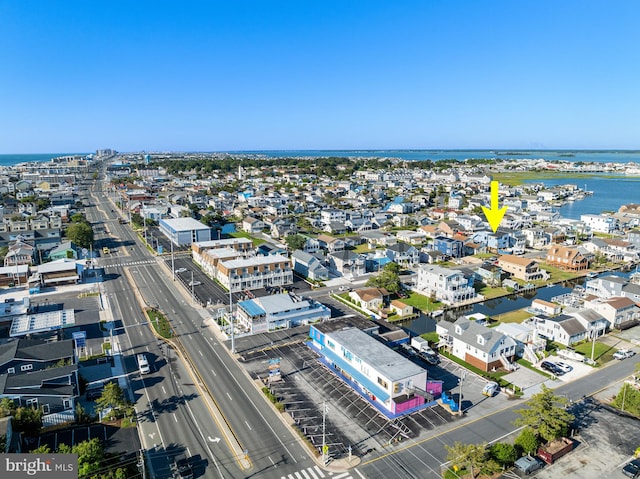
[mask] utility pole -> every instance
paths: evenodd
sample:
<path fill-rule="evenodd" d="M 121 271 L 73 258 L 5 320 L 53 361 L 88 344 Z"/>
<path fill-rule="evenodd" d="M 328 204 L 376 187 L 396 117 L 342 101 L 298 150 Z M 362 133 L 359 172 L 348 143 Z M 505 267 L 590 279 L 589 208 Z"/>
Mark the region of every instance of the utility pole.
<path fill-rule="evenodd" d="M 326 401 L 323 401 L 322 432 L 322 457 L 323 465 L 327 465 L 328 456 L 327 458 L 328 447 L 326 444 L 326 437 L 325 433 L 326 429 L 326 416 L 327 410 Z"/>
<path fill-rule="evenodd" d="M 171 253 L 171 260 L 172 276 L 172 280 L 175 281 L 175 273 L 174 254 L 173 241 L 174 240 L 170 239 Z"/>
<path fill-rule="evenodd" d="M 592 342 L 591 361 L 595 360 L 594 359 L 595 345 L 597 337 L 597 331 L 594 327 L 592 334 Z"/>
<path fill-rule="evenodd" d="M 466 376 L 466 372 L 462 372 L 461 376 L 459 380 L 460 391 L 459 392 L 459 414 L 461 415 L 463 414 L 462 405 L 462 400 L 463 392 L 462 394 L 463 388 L 463 382 Z"/>
<path fill-rule="evenodd" d="M 194 286 L 194 282 L 193 269 L 191 272 L 191 287 L 192 303 L 195 303 Z"/>
<path fill-rule="evenodd" d="M 236 351 L 235 346 L 234 323 L 233 318 L 233 305 L 232 301 L 231 280 L 231 275 L 229 275 L 229 318 L 231 329 L 231 354 L 235 354 Z"/>

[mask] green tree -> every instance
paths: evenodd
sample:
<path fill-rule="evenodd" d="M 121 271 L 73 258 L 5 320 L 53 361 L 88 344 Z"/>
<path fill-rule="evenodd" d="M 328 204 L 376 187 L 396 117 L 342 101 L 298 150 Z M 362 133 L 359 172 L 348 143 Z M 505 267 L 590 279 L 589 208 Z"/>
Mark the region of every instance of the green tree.
<path fill-rule="evenodd" d="M 79 477 L 85 477 L 100 469 L 100 464 L 104 457 L 104 450 L 99 438 L 93 438 L 93 439 L 80 442 L 72 448 L 73 453 L 78 454 L 78 473 Z"/>
<path fill-rule="evenodd" d="M 84 215 L 80 213 L 76 213 L 71 216 L 70 221 L 73 223 L 86 223 L 87 221 Z"/>
<path fill-rule="evenodd" d="M 398 265 L 392 262 L 387 264 L 379 274 L 368 279 L 366 286 L 373 286 L 386 289 L 389 293 L 396 293 L 400 291 L 402 287 L 398 273 L 400 269 Z"/>
<path fill-rule="evenodd" d="M 39 211 L 47 208 L 50 206 L 50 202 L 49 198 L 38 198 L 35 202 L 37 210 Z"/>
<path fill-rule="evenodd" d="M 551 388 L 546 387 L 543 383 L 541 392 L 536 394 L 527 402 L 528 408 L 516 410 L 520 417 L 515 420 L 514 424 L 518 426 L 526 426 L 531 428 L 542 438 L 546 441 L 551 441 L 565 434 L 569 425 L 575 418 L 575 417 L 565 409 L 568 402 L 567 397 L 556 396 Z"/>
<path fill-rule="evenodd" d="M 49 446 L 45 444 L 40 446 L 35 449 L 29 451 L 29 453 L 34 454 L 48 454 L 52 452 Z"/>
<path fill-rule="evenodd" d="M 116 417 L 121 410 L 127 406 L 127 402 L 124 396 L 124 393 L 121 387 L 116 383 L 108 383 L 105 387 L 100 397 L 96 401 L 96 409 L 101 412 L 111 408 L 112 412 L 111 415 Z"/>
<path fill-rule="evenodd" d="M 293 235 L 290 235 L 285 238 L 285 242 L 291 251 L 300 250 L 303 248 L 306 242 L 306 238 L 304 236 L 297 234 Z"/>
<path fill-rule="evenodd" d="M 517 449 L 514 445 L 507 443 L 494 443 L 490 448 L 490 453 L 491 457 L 497 461 L 501 466 L 511 466 L 515 461 L 518 457 Z"/>
<path fill-rule="evenodd" d="M 4 246 L 0 247 L 0 261 L 3 261 L 5 257 L 8 252 L 8 248 L 7 246 Z"/>
<path fill-rule="evenodd" d="M 640 391 L 635 388 L 630 384 L 625 383 L 616 396 L 613 401 L 613 405 L 617 408 L 636 416 L 640 416 Z"/>
<path fill-rule="evenodd" d="M 529 454 L 533 454 L 538 448 L 540 442 L 537 435 L 531 428 L 528 427 L 522 430 L 522 431 L 515 440 L 515 445 L 521 449 L 524 453 Z"/>
<path fill-rule="evenodd" d="M 18 407 L 13 413 L 13 424 L 16 431 L 23 432 L 26 436 L 33 437 L 39 436 L 42 426 L 42 418 L 43 414 L 42 409 L 30 407 Z"/>
<path fill-rule="evenodd" d="M 456 465 L 468 467 L 473 478 L 475 478 L 487 461 L 488 457 L 486 447 L 487 447 L 486 443 L 480 444 L 466 444 L 456 441 L 453 446 L 444 445 L 447 452 L 447 460 Z"/>
<path fill-rule="evenodd" d="M 66 234 L 67 238 L 76 244 L 81 247 L 86 248 L 90 247 L 93 243 L 94 239 L 94 233 L 92 227 L 88 223 L 82 222 L 71 223 L 67 229 Z"/>

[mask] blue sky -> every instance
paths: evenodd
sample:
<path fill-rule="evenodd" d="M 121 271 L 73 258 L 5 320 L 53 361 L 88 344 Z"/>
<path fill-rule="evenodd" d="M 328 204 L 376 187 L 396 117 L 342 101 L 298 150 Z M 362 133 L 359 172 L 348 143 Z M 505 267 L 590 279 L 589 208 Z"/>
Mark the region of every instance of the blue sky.
<path fill-rule="evenodd" d="M 395 1 L 208 1 L 196 2 L 0 0 L 0 153 L 87 151 L 109 147 L 124 151 L 205 151 L 270 149 L 455 148 L 640 148 L 640 41 L 637 25 L 640 3 L 631 1 Z"/>

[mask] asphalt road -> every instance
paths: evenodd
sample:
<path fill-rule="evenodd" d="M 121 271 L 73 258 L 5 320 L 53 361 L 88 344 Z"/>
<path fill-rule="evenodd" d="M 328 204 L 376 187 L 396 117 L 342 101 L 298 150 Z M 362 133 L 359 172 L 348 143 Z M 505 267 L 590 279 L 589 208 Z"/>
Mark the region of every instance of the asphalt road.
<path fill-rule="evenodd" d="M 177 293 L 177 283 L 172 282 L 170 271 L 161 271 L 165 266 L 157 263 L 126 225 L 119 225 L 106 199 L 102 200 L 106 226 L 112 239 L 101 239 L 108 246 L 116 249 L 116 253 L 99 259 L 100 264 L 107 267 L 109 281 L 105 282 L 105 288 L 111 293 L 110 300 L 117 304 L 113 313 L 123 321 L 124 330 L 131 341 L 131 352 L 148 351 L 160 366 L 160 370 L 144 378 L 146 402 L 162 401 L 167 395 L 180 397 L 180 390 L 168 390 L 170 373 L 161 359 L 162 351 L 149 330 L 136 326 L 137 334 L 130 331 L 136 324 L 144 321 L 131 287 L 120 269 L 126 266 L 135 278 L 136 286 L 149 304 L 158 306 L 165 313 L 215 399 L 252 463 L 252 470 L 242 472 L 228 455 L 218 454 L 218 449 L 212 454 L 204 447 L 198 431 L 193 429 L 193 421 L 177 421 L 172 415 L 172 406 L 156 410 L 157 436 L 153 436 L 154 444 L 162 434 L 164 447 L 169 448 L 168 438 L 181 438 L 178 443 L 188 448 L 191 453 L 208 459 L 209 465 L 205 470 L 205 477 L 221 477 L 214 463 L 224 466 L 222 477 L 278 478 L 315 465 L 305 448 L 277 416 L 272 408 L 229 354 L 224 346 L 218 343 L 212 334 L 202 334 L 203 317 L 191 305 L 188 295 Z M 206 422 L 205 408 L 190 405 L 199 422 Z M 209 426 L 200 428 L 207 431 L 216 431 L 214 421 L 209 417 Z M 144 439 L 149 447 L 152 432 L 144 431 Z M 155 462 L 158 472 L 163 470 L 162 457 Z M 151 458 L 161 455 L 152 449 Z M 183 382 L 182 390 L 189 385 Z M 186 409 L 184 415 L 192 414 Z"/>
<path fill-rule="evenodd" d="M 186 453 L 198 477 L 239 477 L 237 464 L 231 452 L 220 439 L 222 435 L 184 366 L 174 352 L 159 343 L 151 332 L 121 265 L 108 268 L 103 288 L 117 327 L 114 333 L 117 337 L 125 359 L 124 364 L 129 377 L 130 391 L 136 403 L 136 409 L 140 421 L 138 427 L 142 443 L 146 450 L 153 477 L 162 478 L 171 476 L 170 463 L 172 457 L 181 452 Z M 102 222 L 118 239 L 98 237 L 98 241 L 114 247 L 116 242 L 127 244 L 127 251 L 100 259 L 99 263 L 128 263 L 147 259 L 146 250 L 138 245 L 131 232 L 112 218 L 104 222 L 103 218 L 112 216 L 107 203 L 97 208 L 87 208 L 87 218 L 93 222 Z M 146 353 L 151 364 L 152 373 L 144 376 L 139 374 L 135 358 L 138 353 Z"/>

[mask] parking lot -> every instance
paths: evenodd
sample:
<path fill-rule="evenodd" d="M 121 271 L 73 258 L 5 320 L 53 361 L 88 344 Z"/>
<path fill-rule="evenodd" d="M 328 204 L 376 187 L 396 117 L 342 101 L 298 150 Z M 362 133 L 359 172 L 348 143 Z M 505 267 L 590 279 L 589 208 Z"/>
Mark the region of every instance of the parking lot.
<path fill-rule="evenodd" d="M 245 366 L 252 376 L 265 381 L 269 373 L 269 359 L 280 358 L 282 381 L 270 384 L 270 390 L 285 406 L 285 410 L 313 445 L 319 448 L 322 443 L 323 402 L 326 404 L 325 439 L 331 457 L 336 458 L 347 456 L 350 445 L 352 454 L 365 455 L 374 450 L 401 442 L 406 439 L 415 438 L 458 419 L 439 405 L 434 406 L 404 417 L 389 420 L 320 361 L 318 354 L 301 342 L 282 345 L 276 344 L 269 347 L 243 352 Z M 446 384 L 457 384 L 457 379 L 447 378 Z M 441 370 L 440 376 L 452 375 L 450 371 Z M 470 408 L 471 403 L 465 394 L 465 401 Z M 478 386 L 478 396 L 485 398 L 479 394 L 482 387 Z"/>
<path fill-rule="evenodd" d="M 626 463 L 631 460 L 634 450 L 640 443 L 640 420 L 620 415 L 603 406 L 596 400 L 589 399 L 575 405 L 571 412 L 577 417 L 578 434 L 574 437 L 578 442 L 577 447 L 570 453 L 557 460 L 554 464 L 549 465 L 532 475 L 540 479 L 600 479 L 605 477 L 609 479 L 622 479 L 626 477 L 621 470 Z M 526 477 L 512 470 L 506 477 Z"/>

